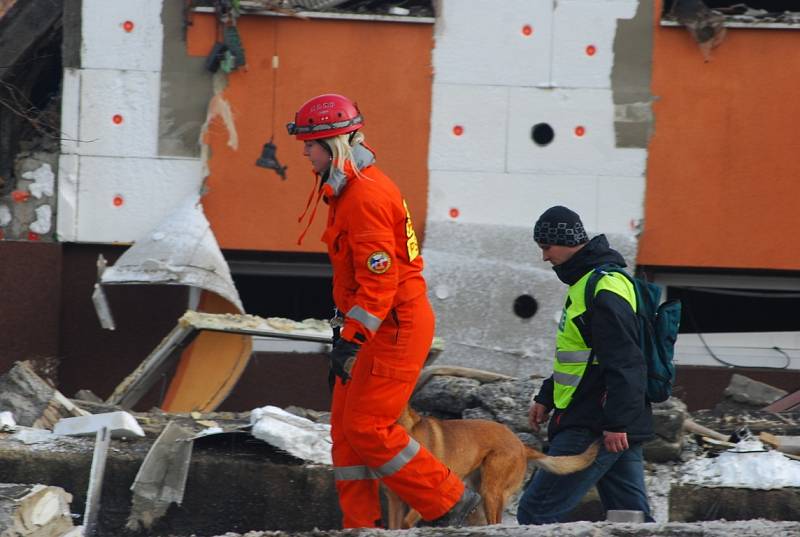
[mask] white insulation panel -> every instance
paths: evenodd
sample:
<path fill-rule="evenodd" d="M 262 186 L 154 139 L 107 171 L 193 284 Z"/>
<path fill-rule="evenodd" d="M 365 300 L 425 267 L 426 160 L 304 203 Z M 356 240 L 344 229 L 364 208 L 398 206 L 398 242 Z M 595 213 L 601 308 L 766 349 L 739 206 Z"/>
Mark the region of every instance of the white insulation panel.
<path fill-rule="evenodd" d="M 76 241 L 105 243 L 116 242 L 131 243 L 141 237 L 172 212 L 180 202 L 199 192 L 202 184 L 201 163 L 199 159 L 114 158 L 81 156 L 76 206 L 81 210 L 71 218 L 76 221 Z M 63 222 L 69 223 L 70 215 L 63 215 Z"/>
<path fill-rule="evenodd" d="M 80 70 L 80 86 L 81 92 L 79 140 L 76 151 L 82 155 L 128 157 L 156 157 L 158 145 L 158 128 L 160 73 L 139 71 L 91 70 Z"/>
<path fill-rule="evenodd" d="M 549 85 L 550 78 L 553 5 L 553 0 L 442 0 L 440 4 L 441 11 L 437 21 L 433 57 L 435 67 L 435 82 L 441 83 L 512 85 L 528 86 Z"/>
<path fill-rule="evenodd" d="M 428 204 L 428 221 L 451 221 L 462 224 L 487 224 L 525 227 L 532 226 L 538 216 L 549 207 L 556 204 L 566 205 L 578 212 L 588 229 L 597 229 L 597 201 L 598 179 L 592 176 L 570 176 L 465 172 L 431 171 Z M 450 209 L 458 209 L 458 218 L 450 217 Z"/>
<path fill-rule="evenodd" d="M 618 19 L 629 19 L 634 17 L 639 0 L 559 0 L 556 5 L 553 27 L 553 50 L 552 83 L 553 87 L 584 88 L 611 88 L 610 78 L 614 60 L 613 48 L 617 27 Z"/>
<path fill-rule="evenodd" d="M 77 235 L 78 193 L 79 156 L 74 154 L 61 154 L 59 158 L 59 164 L 57 184 L 58 200 L 57 211 L 56 230 L 59 241 L 74 241 Z"/>
<path fill-rule="evenodd" d="M 66 68 L 63 72 L 61 102 L 61 153 L 76 153 L 79 136 L 80 104 L 80 91 L 81 71 L 76 69 Z"/>
<path fill-rule="evenodd" d="M 587 89 L 564 90 L 558 89 L 510 88 L 510 95 L 508 145 L 508 171 L 547 174 L 608 175 L 634 177 L 644 174 L 646 161 L 646 150 L 637 148 L 615 148 L 614 111 L 611 90 Z M 533 127 L 541 124 L 550 125 L 555 135 L 548 145 L 539 145 L 532 139 Z"/>
<path fill-rule="evenodd" d="M 434 170 L 447 169 L 451 170 L 500 171 L 505 170 L 506 124 L 509 88 L 497 86 L 482 86 L 439 84 L 434 83 L 429 155 L 429 169 Z M 456 126 L 464 130 L 459 136 L 454 133 Z"/>
<path fill-rule="evenodd" d="M 633 234 L 644 215 L 644 198 L 646 181 L 644 176 L 632 177 L 613 177 L 607 176 L 598 178 L 597 203 L 597 230 L 601 230 L 606 233 L 627 234 Z"/>
<path fill-rule="evenodd" d="M 162 62 L 163 25 L 161 18 L 162 0 L 82 0 L 82 32 L 81 65 L 82 69 L 108 69 L 154 71 L 160 71 Z"/>

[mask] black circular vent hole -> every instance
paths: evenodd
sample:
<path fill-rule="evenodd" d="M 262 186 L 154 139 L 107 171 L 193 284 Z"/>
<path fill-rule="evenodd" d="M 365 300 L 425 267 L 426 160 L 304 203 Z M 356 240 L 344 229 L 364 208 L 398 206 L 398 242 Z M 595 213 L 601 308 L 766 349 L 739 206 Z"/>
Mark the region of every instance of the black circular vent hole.
<path fill-rule="evenodd" d="M 533 317 L 536 313 L 538 309 L 538 303 L 535 298 L 528 294 L 524 294 L 517 297 L 514 301 L 513 308 L 516 315 L 521 318 L 526 319 Z"/>
<path fill-rule="evenodd" d="M 553 129 L 548 123 L 538 123 L 531 128 L 531 136 L 534 142 L 535 143 L 540 146 L 544 146 L 548 145 L 553 141 L 555 134 Z"/>

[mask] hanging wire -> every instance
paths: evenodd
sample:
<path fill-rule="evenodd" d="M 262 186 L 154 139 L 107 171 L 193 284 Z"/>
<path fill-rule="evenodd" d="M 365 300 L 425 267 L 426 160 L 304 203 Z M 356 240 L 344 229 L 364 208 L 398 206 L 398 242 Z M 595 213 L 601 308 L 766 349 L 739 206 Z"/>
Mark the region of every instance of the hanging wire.
<path fill-rule="evenodd" d="M 761 365 L 757 366 L 735 364 L 727 361 L 719 357 L 711 348 L 706 341 L 693 315 L 691 306 L 687 296 L 681 299 L 689 320 L 694 328 L 698 337 L 706 350 L 711 357 L 718 362 L 728 367 L 746 369 L 788 369 L 791 364 L 792 359 L 782 348 L 775 346 L 770 348 L 784 356 L 786 362 L 781 366 L 765 366 Z"/>

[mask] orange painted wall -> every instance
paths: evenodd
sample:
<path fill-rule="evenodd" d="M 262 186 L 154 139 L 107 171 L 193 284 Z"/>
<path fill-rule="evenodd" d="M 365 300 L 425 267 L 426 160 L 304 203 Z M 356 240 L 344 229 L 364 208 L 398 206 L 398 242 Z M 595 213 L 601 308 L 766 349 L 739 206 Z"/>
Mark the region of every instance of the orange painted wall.
<path fill-rule="evenodd" d="M 660 26 L 655 20 L 652 90 L 654 96 L 655 132 L 649 145 L 644 231 L 639 246 L 638 263 L 646 265 L 800 270 L 800 139 L 797 128 L 800 121 L 800 30 L 729 29 L 726 40 L 713 52 L 712 62 L 706 63 L 686 29 Z M 656 14 L 661 12 L 661 1 L 656 1 Z"/>
<path fill-rule="evenodd" d="M 302 227 L 297 221 L 313 185 L 310 165 L 302 155 L 302 144 L 286 133 L 285 124 L 294 118 L 294 111 L 309 98 L 325 92 L 343 93 L 356 101 L 365 117 L 365 141 L 377 152 L 377 163 L 399 185 L 409 204 L 416 226 L 420 229 L 426 218 L 428 177 L 427 166 L 431 99 L 433 26 L 425 24 L 285 18 L 250 15 L 239 18 L 239 29 L 246 54 L 247 68 L 230 74 L 224 96 L 231 106 L 240 144 L 236 150 L 229 147 L 227 130 L 217 117 L 209 130 L 210 151 L 208 193 L 203 200 L 205 211 L 222 249 L 324 252 L 320 239 L 327 210 L 323 204 L 301 248 L 295 244 Z M 190 55 L 206 56 L 210 51 L 216 31 L 213 16 L 196 14 L 188 31 L 187 48 Z M 254 166 L 263 145 L 273 135 L 279 161 L 288 167 L 285 182 L 273 171 Z M 279 57 L 279 69 L 272 70 L 273 54 Z"/>

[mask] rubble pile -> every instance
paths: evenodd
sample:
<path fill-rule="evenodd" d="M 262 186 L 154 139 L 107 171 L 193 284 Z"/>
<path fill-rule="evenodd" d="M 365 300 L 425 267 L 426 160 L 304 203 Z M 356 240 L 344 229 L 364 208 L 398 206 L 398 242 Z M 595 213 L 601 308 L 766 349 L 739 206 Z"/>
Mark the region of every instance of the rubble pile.
<path fill-rule="evenodd" d="M 168 414 L 156 409 L 145 413 L 127 412 L 84 391 L 79 399 L 68 399 L 38 376 L 23 362 L 0 378 L 0 486 L 12 487 L 0 500 L 0 513 L 19 528 L 8 536 L 41 535 L 24 529 L 34 515 L 53 527 L 52 537 L 87 534 L 136 536 L 157 535 L 214 535 L 255 537 L 284 535 L 335 534 L 341 521 L 330 463 L 329 413 L 307 409 L 266 407 L 243 413 Z M 620 535 L 717 535 L 793 535 L 799 533 L 800 502 L 800 416 L 795 412 L 768 412 L 755 406 L 772 402 L 782 394 L 747 379 L 734 378 L 726 400 L 714 409 L 689 413 L 682 401 L 674 398 L 654 406 L 657 437 L 646 445 L 647 483 L 656 524 L 646 526 L 603 522 L 604 514 L 595 492 L 589 494 L 570 519 L 588 521 L 536 528 L 515 525 L 516 498 L 510 499 L 502 524 L 481 530 L 482 535 Z M 538 391 L 542 378 L 519 378 L 455 366 L 426 367 L 411 401 L 418 412 L 444 418 L 486 419 L 506 424 L 523 442 L 541 449 L 546 433 L 531 431 L 527 417 L 531 396 Z M 422 528 L 411 532 L 449 533 L 457 530 Z M 718 519 L 741 520 L 767 518 L 743 522 L 704 522 Z M 298 505 L 310 506 L 298 517 Z M 73 518 L 83 524 L 73 528 Z"/>

